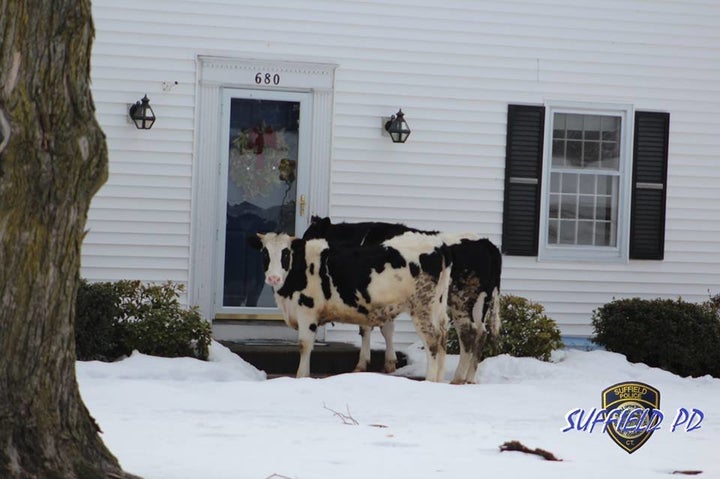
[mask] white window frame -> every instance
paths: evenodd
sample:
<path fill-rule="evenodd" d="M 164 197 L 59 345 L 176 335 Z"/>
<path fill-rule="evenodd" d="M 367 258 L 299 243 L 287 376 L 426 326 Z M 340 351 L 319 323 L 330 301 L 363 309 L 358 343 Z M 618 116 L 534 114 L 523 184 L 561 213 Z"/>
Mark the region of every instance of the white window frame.
<path fill-rule="evenodd" d="M 627 262 L 629 253 L 630 207 L 632 179 L 632 151 L 634 124 L 634 111 L 632 105 L 623 104 L 564 102 L 553 101 L 546 102 L 543 162 L 543 170 L 541 188 L 538 261 L 580 261 Z M 552 163 L 553 123 L 555 113 L 620 116 L 621 120 L 621 138 L 619 168 L 619 183 L 617 221 L 617 241 L 615 246 L 567 245 L 549 245 L 547 240 L 548 236 L 548 222 L 550 198 L 550 187 Z"/>

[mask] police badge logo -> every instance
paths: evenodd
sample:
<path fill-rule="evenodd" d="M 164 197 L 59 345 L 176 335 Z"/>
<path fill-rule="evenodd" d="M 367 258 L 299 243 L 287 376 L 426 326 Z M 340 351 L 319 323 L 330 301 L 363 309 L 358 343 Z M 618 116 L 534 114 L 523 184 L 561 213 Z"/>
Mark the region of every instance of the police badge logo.
<path fill-rule="evenodd" d="M 645 444 L 655 430 L 659 428 L 659 424 L 662 420 L 662 414 L 659 410 L 660 402 L 660 392 L 651 386 L 638 382 L 622 382 L 606 388 L 602 393 L 602 406 L 605 411 L 605 424 L 606 430 L 612 440 L 619 446 L 631 454 Z"/>

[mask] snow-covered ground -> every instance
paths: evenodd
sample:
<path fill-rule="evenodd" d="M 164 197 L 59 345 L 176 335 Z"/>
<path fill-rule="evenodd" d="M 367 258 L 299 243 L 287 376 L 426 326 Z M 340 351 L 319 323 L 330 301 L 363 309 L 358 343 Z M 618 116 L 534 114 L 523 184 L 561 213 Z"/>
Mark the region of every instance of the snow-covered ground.
<path fill-rule="evenodd" d="M 264 479 L 269 477 L 301 479 L 548 478 L 630 477 L 634 479 L 672 477 L 674 471 L 702 470 L 701 478 L 720 478 L 720 379 L 707 378 L 685 379 L 661 370 L 627 362 L 622 355 L 601 351 L 559 351 L 551 364 L 532 359 L 501 356 L 485 360 L 479 368 L 477 385 L 458 386 L 415 381 L 401 376 L 424 376 L 424 352 L 409 350 L 411 364 L 392 376 L 370 373 L 345 374 L 323 379 L 270 379 L 217 343 L 213 343 L 211 361 L 155 358 L 136 353 L 119 363 L 79 362 L 76 368 L 83 398 L 104 432 L 103 438 L 127 471 L 152 479 Z M 598 430 L 592 433 L 577 431 L 561 432 L 567 426 L 565 415 L 574 408 L 601 408 L 601 391 L 607 387 L 623 381 L 642 381 L 660 390 L 665 421 L 643 447 L 629 455 Z M 677 408 L 698 409 L 706 414 L 700 428 L 690 432 L 669 430 Z M 554 462 L 518 452 L 499 452 L 500 444 L 517 439 L 530 448 L 544 448 L 563 460 Z M 360 424 L 348 426 L 333 411 L 351 416 Z M 449 357 L 447 380 L 452 375 L 457 357 Z"/>

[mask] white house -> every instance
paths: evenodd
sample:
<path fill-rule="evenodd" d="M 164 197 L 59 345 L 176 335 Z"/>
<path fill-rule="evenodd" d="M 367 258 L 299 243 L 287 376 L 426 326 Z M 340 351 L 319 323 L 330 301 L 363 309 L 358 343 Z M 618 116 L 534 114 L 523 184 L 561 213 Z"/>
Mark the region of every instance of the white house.
<path fill-rule="evenodd" d="M 92 60 L 92 84 L 98 119 L 106 134 L 110 153 L 110 179 L 93 201 L 83 253 L 83 276 L 91 280 L 176 281 L 187 285 L 187 302 L 198 305 L 219 337 L 261 339 L 295 336 L 279 319 L 269 292 L 258 281 L 259 258 L 246 251 L 243 238 L 257 230 L 280 229 L 301 235 L 311 215 L 329 216 L 336 221 L 390 220 L 422 228 L 483 233 L 503 249 L 503 290 L 542 303 L 565 335 L 590 335 L 592 310 L 616 297 L 663 297 L 702 301 L 720 289 L 720 4 L 713 0 L 541 0 L 414 0 L 267 0 L 93 1 L 96 36 Z M 138 130 L 128 118 L 128 107 L 147 94 L 157 119 L 151 130 Z M 393 143 L 382 126 L 401 108 L 412 132 L 406 143 Z M 356 341 L 356 328 L 336 324 L 325 331 L 327 341 Z M 396 338 L 400 346 L 415 340 L 410 321 L 399 321 Z"/>

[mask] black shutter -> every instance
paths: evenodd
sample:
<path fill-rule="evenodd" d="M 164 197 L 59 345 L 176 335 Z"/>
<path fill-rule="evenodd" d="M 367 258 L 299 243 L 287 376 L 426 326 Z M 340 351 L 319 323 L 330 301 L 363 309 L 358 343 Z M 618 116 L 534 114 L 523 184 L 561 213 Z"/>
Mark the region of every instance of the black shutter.
<path fill-rule="evenodd" d="M 636 111 L 635 116 L 631 217 L 629 255 L 631 259 L 663 259 L 664 253 L 665 218 L 667 179 L 669 113 Z"/>
<path fill-rule="evenodd" d="M 536 256 L 538 251 L 538 233 L 543 150 L 545 109 L 541 106 L 508 105 L 506 160 L 502 244 L 502 252 L 509 255 Z"/>

